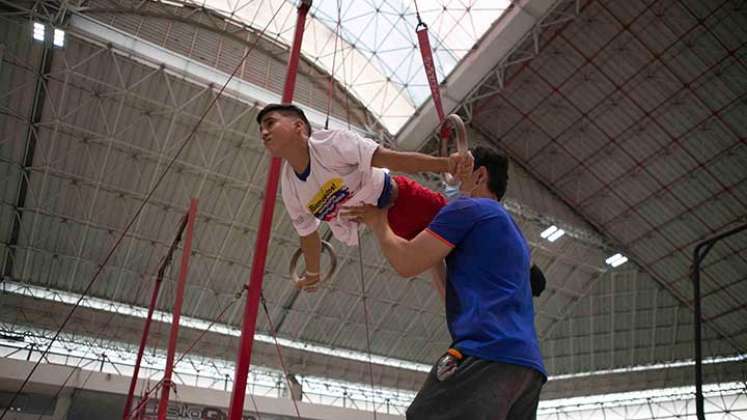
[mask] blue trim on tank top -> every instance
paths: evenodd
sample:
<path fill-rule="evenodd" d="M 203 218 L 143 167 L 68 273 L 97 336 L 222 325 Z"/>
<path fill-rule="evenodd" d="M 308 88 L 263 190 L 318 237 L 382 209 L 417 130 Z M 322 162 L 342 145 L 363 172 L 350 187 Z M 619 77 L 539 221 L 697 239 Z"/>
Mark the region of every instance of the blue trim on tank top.
<path fill-rule="evenodd" d="M 377 203 L 377 207 L 381 209 L 385 208 L 389 203 L 391 197 L 392 191 L 392 180 L 389 174 L 385 173 L 384 187 L 378 199 Z"/>
<path fill-rule="evenodd" d="M 296 175 L 298 179 L 302 181 L 306 181 L 310 174 L 311 167 L 310 166 L 311 163 L 310 160 L 305 170 L 301 173 L 300 174 L 294 170 L 294 174 Z"/>

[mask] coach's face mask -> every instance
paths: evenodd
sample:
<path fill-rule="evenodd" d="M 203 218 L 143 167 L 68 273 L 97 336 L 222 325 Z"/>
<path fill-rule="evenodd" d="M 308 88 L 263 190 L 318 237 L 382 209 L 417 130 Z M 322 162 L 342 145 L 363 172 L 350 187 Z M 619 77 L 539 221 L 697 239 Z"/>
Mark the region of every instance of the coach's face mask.
<path fill-rule="evenodd" d="M 452 200 L 458 197 L 460 194 L 459 185 L 453 186 L 447 184 L 445 187 L 443 192 L 446 197 L 448 200 Z"/>

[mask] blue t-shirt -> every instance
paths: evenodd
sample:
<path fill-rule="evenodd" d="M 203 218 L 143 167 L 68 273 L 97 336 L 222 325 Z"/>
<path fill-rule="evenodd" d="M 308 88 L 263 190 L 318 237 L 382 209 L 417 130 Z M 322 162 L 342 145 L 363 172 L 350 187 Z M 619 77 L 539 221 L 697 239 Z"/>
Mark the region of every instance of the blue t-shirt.
<path fill-rule="evenodd" d="M 446 289 L 446 313 L 448 327 L 456 348 L 466 355 L 488 360 L 534 368 L 546 376 L 534 323 L 534 313 L 529 276 L 530 258 L 528 245 L 518 227 L 500 203 L 492 199 L 460 197 L 443 207 L 427 229 L 454 247 L 446 259 L 448 278 Z"/>

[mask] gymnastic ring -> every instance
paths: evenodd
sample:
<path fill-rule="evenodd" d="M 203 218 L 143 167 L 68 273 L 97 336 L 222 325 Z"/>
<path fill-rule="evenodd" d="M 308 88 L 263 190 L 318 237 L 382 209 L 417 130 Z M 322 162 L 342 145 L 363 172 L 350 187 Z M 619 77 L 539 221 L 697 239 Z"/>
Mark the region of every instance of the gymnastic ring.
<path fill-rule="evenodd" d="M 442 122 L 441 130 L 443 130 L 445 124 L 450 123 L 453 130 L 456 134 L 457 149 L 457 153 L 463 156 L 467 154 L 469 149 L 467 139 L 466 128 L 464 123 L 458 114 L 451 114 Z M 448 157 L 448 145 L 449 137 L 442 137 L 440 147 L 441 156 Z M 444 173 L 444 180 L 447 185 L 454 186 L 459 183 L 450 173 Z"/>
<path fill-rule="evenodd" d="M 301 286 L 302 289 L 308 291 L 312 291 L 316 290 L 321 282 L 330 278 L 335 271 L 337 263 L 337 257 L 331 244 L 322 240 L 321 242 L 322 248 L 322 252 L 327 251 L 330 258 L 330 266 L 326 274 L 322 278 L 321 275 L 318 282 Z M 292 256 L 289 267 L 290 276 L 295 285 L 299 285 L 301 283 L 301 279 L 296 270 L 299 260 L 303 253 L 302 249 L 300 247 Z"/>

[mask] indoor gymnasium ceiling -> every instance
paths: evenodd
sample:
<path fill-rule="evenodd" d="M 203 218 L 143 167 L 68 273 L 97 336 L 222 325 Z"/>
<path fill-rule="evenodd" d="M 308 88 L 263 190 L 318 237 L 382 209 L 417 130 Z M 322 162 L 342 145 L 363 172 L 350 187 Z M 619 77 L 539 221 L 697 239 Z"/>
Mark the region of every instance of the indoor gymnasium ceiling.
<path fill-rule="evenodd" d="M 440 47 L 437 69 L 448 102 L 470 122 L 472 140 L 500 146 L 514 161 L 506 203 L 532 245 L 534 261 L 544 269 L 549 287 L 534 303 L 543 353 L 551 375 L 569 375 L 600 371 L 625 378 L 607 385 L 623 389 L 690 381 L 683 373 L 651 367 L 650 373 L 627 373 L 627 369 L 692 358 L 692 292 L 687 276 L 695 243 L 745 219 L 746 173 L 747 14 L 743 1 L 527 1 L 508 8 L 460 6 L 441 9 L 424 2 L 421 11 Z M 5 284 L 83 293 L 128 223 L 134 222 L 87 295 L 145 308 L 156 270 L 192 197 L 200 198 L 183 314 L 240 328 L 243 299 L 235 297 L 248 279 L 269 159 L 257 137 L 255 93 L 279 98 L 285 73 L 287 30 L 293 26 L 293 3 L 271 2 L 263 12 L 289 9 L 282 24 L 264 27 L 247 18 L 257 3 L 236 1 L 179 2 L 68 1 L 62 14 L 57 1 L 0 1 L 0 107 L 0 237 Z M 288 277 L 288 263 L 298 241 L 281 204 L 276 208 L 263 292 L 277 336 L 297 344 L 318 345 L 330 352 L 285 348 L 291 371 L 365 383 L 369 372 L 366 363 L 334 352 L 367 353 L 365 322 L 371 330 L 371 354 L 389 359 L 376 365 L 376 384 L 416 390 L 425 374 L 407 363 L 429 364 L 449 345 L 442 305 L 426 278 L 402 279 L 388 267 L 370 236 L 364 235 L 361 260 L 356 250 L 332 241 L 338 251 L 339 269 L 318 293 L 296 293 Z M 324 2 L 312 9 L 308 48 L 302 65 L 295 99 L 323 116 L 314 120 L 320 126 L 328 105 L 334 120 L 397 144 L 427 145 L 434 126 L 403 139 L 415 125 L 433 116 L 417 50 L 410 51 L 403 67 L 394 39 L 413 43 L 415 20 L 412 7 L 389 1 L 340 9 L 341 29 L 336 29 L 337 9 Z M 741 235 L 715 246 L 704 266 L 703 297 L 706 356 L 739 356 L 747 350 L 745 237 Z M 141 320 L 87 309 L 70 324 L 70 332 L 135 344 Z M 396 90 L 403 107 L 369 106 L 366 84 L 355 86 L 355 75 L 336 70 L 335 96 L 329 101 L 328 74 L 336 50 L 360 64 L 382 86 Z M 70 305 L 42 306 L 17 293 L 3 295 L 2 322 L 53 329 Z M 483 68 L 471 67 L 488 38 L 532 17 L 532 25 L 503 56 Z M 31 38 L 33 20 L 55 22 L 67 32 L 64 48 L 56 48 L 43 69 L 42 46 Z M 240 66 L 235 83 L 198 122 L 222 85 L 174 66 L 184 56 L 224 76 Z M 237 337 L 214 332 L 196 349 L 201 354 L 233 361 Z M 369 19 L 395 20 L 379 27 L 389 36 L 358 39 L 357 9 Z M 549 391 L 568 396 L 604 390 L 591 381 L 564 388 L 561 378 Z M 461 46 L 448 35 L 467 16 L 476 22 Z M 271 344 L 258 345 L 253 363 L 278 366 Z M 169 271 L 158 307 L 171 308 L 176 270 Z M 458 95 L 459 72 L 476 68 L 485 74 Z M 552 223 L 568 232 L 554 243 L 539 236 Z M 618 251 L 631 259 L 614 270 L 604 260 Z M 160 182 L 161 174 L 187 138 L 191 140 Z M 272 335 L 266 317 L 258 316 L 258 333 Z M 329 46 L 336 32 L 341 34 L 339 46 Z M 365 294 L 361 294 L 360 266 L 364 270 Z M 368 303 L 368 319 L 363 318 L 362 298 Z M 258 41 L 243 65 L 241 58 Z M 132 218 L 147 197 L 142 213 Z M 186 331 L 185 343 L 197 333 Z"/>

